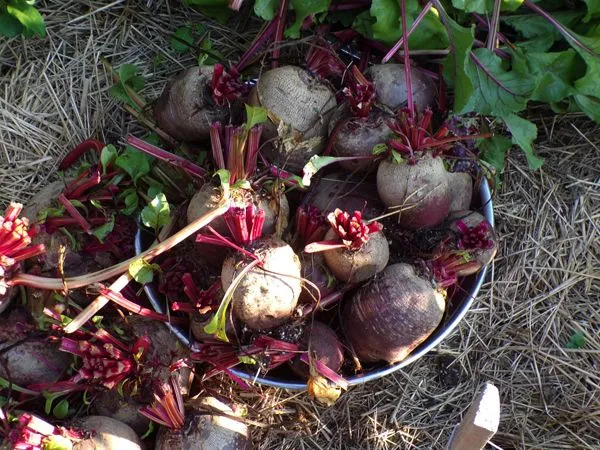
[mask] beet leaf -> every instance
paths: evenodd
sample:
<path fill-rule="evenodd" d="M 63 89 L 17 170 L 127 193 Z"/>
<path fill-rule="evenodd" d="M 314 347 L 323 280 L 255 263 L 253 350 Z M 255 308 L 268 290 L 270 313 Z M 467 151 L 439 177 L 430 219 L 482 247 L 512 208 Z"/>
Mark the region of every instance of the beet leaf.
<path fill-rule="evenodd" d="M 290 3 L 295 12 L 295 21 L 285 32 L 285 36 L 289 38 L 296 38 L 300 37 L 300 30 L 303 23 L 306 18 L 318 13 L 328 12 L 330 4 L 330 0 L 291 0 Z"/>

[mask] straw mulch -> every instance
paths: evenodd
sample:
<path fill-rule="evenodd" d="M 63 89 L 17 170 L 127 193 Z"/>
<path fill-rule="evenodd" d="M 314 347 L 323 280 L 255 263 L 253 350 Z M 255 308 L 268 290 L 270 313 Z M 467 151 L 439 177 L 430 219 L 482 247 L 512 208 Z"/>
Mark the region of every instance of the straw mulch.
<path fill-rule="evenodd" d="M 488 448 L 519 449 L 598 449 L 600 445 L 600 314 L 597 307 L 600 296 L 600 129 L 581 116 L 554 117 L 545 110 L 533 110 L 530 114 L 539 124 L 538 152 L 547 159 L 543 169 L 531 173 L 520 155 L 514 151 L 494 201 L 501 248 L 489 282 L 456 333 L 431 354 L 389 378 L 351 389 L 329 410 L 315 405 L 303 394 L 263 388 L 251 393 L 231 393 L 248 404 L 259 449 L 441 449 L 482 383 L 489 380 L 500 389 L 502 404 L 501 427 Z M 43 6 L 50 34 L 45 40 L 0 40 L 0 204 L 15 198 L 23 201 L 56 176 L 59 157 L 84 138 L 95 136 L 117 144 L 128 132 L 143 133 L 139 126 L 108 93 L 109 83 L 99 57 L 106 57 L 115 67 L 124 62 L 139 64 L 148 80 L 143 95 L 155 99 L 168 76 L 194 63 L 192 56 L 182 57 L 169 50 L 168 41 L 173 30 L 190 21 L 199 22 L 201 16 L 161 1 L 112 1 L 51 1 Z M 237 54 L 253 35 L 235 31 L 244 27 L 242 17 L 229 31 L 208 22 L 216 47 L 227 56 Z M 583 333 L 586 342 L 582 348 L 569 348 L 568 342 L 575 333 Z"/>

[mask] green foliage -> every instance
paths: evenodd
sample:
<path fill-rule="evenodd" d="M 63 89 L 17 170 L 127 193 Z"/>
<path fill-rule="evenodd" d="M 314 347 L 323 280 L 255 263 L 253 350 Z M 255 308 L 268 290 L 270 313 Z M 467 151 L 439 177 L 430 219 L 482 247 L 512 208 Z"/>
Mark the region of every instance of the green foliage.
<path fill-rule="evenodd" d="M 487 14 L 493 12 L 494 0 L 452 0 L 452 5 L 458 9 L 469 13 L 473 12 L 483 14 Z M 501 5 L 501 11 L 514 11 L 518 9 L 524 1 L 522 0 L 502 0 Z"/>
<path fill-rule="evenodd" d="M 256 0 L 254 6 L 254 11 L 256 15 L 264 20 L 272 20 L 275 16 L 279 7 L 280 0 Z"/>
<path fill-rule="evenodd" d="M 43 18 L 37 9 L 33 6 L 34 2 L 25 0 L 9 0 L 0 2 L 0 36 L 4 36 L 9 38 L 14 37 L 22 33 L 24 36 L 29 37 L 36 35 L 43 39 L 46 35 L 46 30 Z"/>
<path fill-rule="evenodd" d="M 246 116 L 245 129 L 249 130 L 256 125 L 258 125 L 267 121 L 267 111 L 265 108 L 258 106 L 251 106 L 246 103 L 245 108 Z"/>
<path fill-rule="evenodd" d="M 139 179 L 150 172 L 150 161 L 151 157 L 137 150 L 130 146 L 127 146 L 124 152 L 115 159 L 115 165 L 127 172 L 136 185 Z"/>
<path fill-rule="evenodd" d="M 178 53 L 182 53 L 198 51 L 198 65 L 211 65 L 224 60 L 224 56 L 214 49 L 210 38 L 210 34 L 202 24 L 196 24 L 198 25 L 180 27 L 175 32 L 171 39 L 170 44 L 172 50 Z"/>
<path fill-rule="evenodd" d="M 128 270 L 130 275 L 132 276 L 135 281 L 141 284 L 146 284 L 152 282 L 153 278 L 154 271 L 160 271 L 160 266 L 157 264 L 151 264 L 140 258 L 131 263 Z"/>
<path fill-rule="evenodd" d="M 315 14 L 327 12 L 329 8 L 330 0 L 291 0 L 290 4 L 295 13 L 295 21 L 285 32 L 285 36 L 289 38 L 298 38 L 300 35 L 300 29 L 304 20 L 308 17 Z"/>
<path fill-rule="evenodd" d="M 119 81 L 110 88 L 109 92 L 116 98 L 138 110 L 140 109 L 137 103 L 134 101 L 133 96 L 143 88 L 145 84 L 145 81 L 143 77 L 139 75 L 140 69 L 136 66 L 132 64 L 122 64 L 117 70 Z"/>
<path fill-rule="evenodd" d="M 157 232 L 170 221 L 170 206 L 164 193 L 159 192 L 149 192 L 149 197 L 152 199 L 149 203 L 141 212 L 141 219 L 144 226 L 154 229 Z M 150 188 L 151 191 L 154 189 Z"/>
<path fill-rule="evenodd" d="M 573 349 L 580 349 L 584 347 L 586 343 L 585 335 L 580 332 L 576 332 L 578 333 L 573 334 L 570 338 L 566 345 L 566 348 Z"/>
<path fill-rule="evenodd" d="M 110 219 L 104 224 L 93 230 L 93 235 L 97 237 L 102 244 L 107 235 L 113 231 L 115 222 L 115 217 L 113 214 Z"/>
<path fill-rule="evenodd" d="M 101 164 L 102 166 L 103 174 L 106 174 L 108 166 L 114 163 L 118 156 L 118 152 L 115 146 L 111 144 L 109 144 L 102 149 L 100 157 Z"/>
<path fill-rule="evenodd" d="M 378 40 L 387 44 L 393 44 L 402 37 L 401 15 L 400 3 L 396 0 L 373 0 L 369 11 L 363 13 L 356 18 L 354 28 L 367 37 Z M 408 39 L 410 49 L 439 49 L 448 47 L 448 39 L 447 34 L 438 16 L 430 10 L 423 20 Z M 407 0 L 407 25 L 410 27 L 422 9 L 417 0 Z"/>

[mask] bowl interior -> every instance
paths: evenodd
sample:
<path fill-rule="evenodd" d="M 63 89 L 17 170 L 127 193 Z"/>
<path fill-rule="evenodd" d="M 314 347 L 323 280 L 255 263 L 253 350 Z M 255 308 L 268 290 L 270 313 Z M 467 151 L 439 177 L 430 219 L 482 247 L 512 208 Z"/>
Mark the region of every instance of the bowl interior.
<path fill-rule="evenodd" d="M 409 357 L 402 361 L 393 365 L 383 363 L 379 365 L 371 365 L 364 373 L 347 378 L 349 385 L 360 384 L 383 377 L 410 364 L 424 355 L 436 346 L 453 331 L 468 311 L 479 291 L 487 274 L 487 266 L 474 276 L 464 278 L 461 283 L 462 293 L 457 293 L 449 304 L 445 319 L 431 336 L 412 352 Z M 291 377 L 260 376 L 242 369 L 231 369 L 235 375 L 250 382 L 256 382 L 270 386 L 296 390 L 306 390 L 306 382 Z M 490 189 L 487 181 L 483 178 L 479 190 L 479 201 L 475 204 L 493 227 L 494 221 Z M 151 282 L 145 285 L 144 289 L 154 309 L 163 314 L 164 299 Z M 140 227 L 135 239 L 135 250 L 138 255 L 151 244 L 154 236 Z M 191 342 L 188 334 L 185 330 L 170 324 L 166 324 L 184 345 L 190 346 Z"/>

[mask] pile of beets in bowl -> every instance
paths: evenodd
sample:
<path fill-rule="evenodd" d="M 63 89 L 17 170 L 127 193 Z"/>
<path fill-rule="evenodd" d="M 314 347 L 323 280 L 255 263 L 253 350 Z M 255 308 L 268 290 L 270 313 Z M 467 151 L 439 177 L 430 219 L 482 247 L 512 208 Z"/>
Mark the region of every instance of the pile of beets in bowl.
<path fill-rule="evenodd" d="M 182 203 L 173 223 L 174 231 L 194 222 L 219 206 L 226 205 L 228 210 L 193 237 L 160 258 L 159 280 L 145 287 L 156 309 L 187 318 L 189 324 L 172 328 L 192 349 L 191 360 L 207 365 L 206 377 L 224 371 L 241 383 L 251 380 L 282 387 L 315 389 L 316 383 L 341 388 L 389 373 L 434 338 L 438 343 L 462 318 L 482 282 L 482 272 L 497 252 L 488 184 L 478 163 L 475 141 L 488 136 L 478 133 L 477 118 L 444 117 L 438 106 L 438 81 L 428 70 L 401 64 L 368 65 L 343 62 L 328 42 L 318 37 L 310 48 L 303 66 L 283 65 L 264 71 L 249 83 L 241 81 L 239 67 L 193 67 L 169 82 L 154 108 L 158 126 L 193 149 L 210 145 L 205 167 L 211 177 L 198 178 L 188 202 Z M 150 246 L 155 235 L 142 228 L 137 238 L 138 253 Z M 136 147 L 151 154 L 157 150 L 139 141 Z"/>

